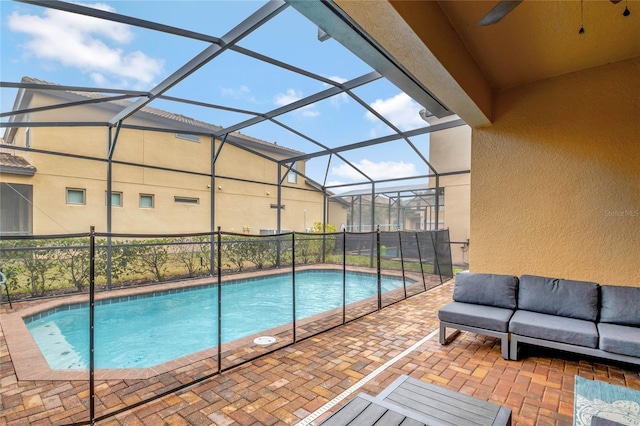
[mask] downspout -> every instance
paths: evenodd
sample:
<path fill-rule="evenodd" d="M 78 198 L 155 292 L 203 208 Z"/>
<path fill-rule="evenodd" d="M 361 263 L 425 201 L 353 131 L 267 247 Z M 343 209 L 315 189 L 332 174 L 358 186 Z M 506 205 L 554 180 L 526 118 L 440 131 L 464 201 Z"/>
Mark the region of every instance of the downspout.
<path fill-rule="evenodd" d="M 107 141 L 108 145 L 107 172 L 107 192 L 106 196 L 107 200 L 107 259 L 106 284 L 107 290 L 111 290 L 112 286 L 112 239 L 111 235 L 112 231 L 112 198 L 113 164 L 112 162 L 122 123 L 122 120 L 117 122 L 115 136 L 111 139 L 112 129 L 111 127 L 108 128 Z"/>
<path fill-rule="evenodd" d="M 435 230 L 439 230 L 439 203 L 440 205 L 439 198 L 439 174 L 436 174 L 435 179 L 436 179 L 435 192 Z"/>
<path fill-rule="evenodd" d="M 375 224 L 375 182 L 371 181 L 371 228 L 373 231 Z M 377 251 L 378 273 L 380 266 L 380 231 L 379 226 L 376 229 L 376 233 L 372 235 L 377 239 Z M 369 251 L 371 251 L 370 263 L 370 267 L 373 267 L 373 249 Z M 373 248 L 373 243 L 371 247 Z M 380 294 L 378 296 L 380 299 Z"/>
<path fill-rule="evenodd" d="M 327 223 L 328 219 L 327 204 L 327 197 L 326 193 L 323 188 L 323 226 L 322 233 L 323 231 L 322 250 L 322 262 L 325 263 L 326 259 L 326 241 Z"/>
<path fill-rule="evenodd" d="M 211 234 L 210 245 L 210 276 L 213 276 L 214 267 L 216 258 L 214 247 L 216 247 L 217 241 L 215 235 L 216 230 L 215 219 L 215 214 L 216 198 L 215 194 L 216 184 L 215 170 L 216 163 L 222 149 L 226 141 L 228 134 L 225 134 L 218 149 L 215 151 L 215 136 L 211 134 L 211 172 L 210 195 L 210 230 Z"/>
<path fill-rule="evenodd" d="M 277 239 L 276 262 L 276 267 L 280 268 L 281 260 L 281 245 L 280 241 L 281 225 L 281 209 L 282 187 L 282 167 L 280 163 L 277 163 L 277 178 L 278 182 L 277 191 L 277 200 L 276 204 L 277 210 L 277 220 L 276 229 Z"/>
<path fill-rule="evenodd" d="M 376 199 L 375 186 L 375 182 L 372 182 L 371 185 L 371 229 L 373 230 L 375 226 L 375 211 Z"/>
<path fill-rule="evenodd" d="M 397 227 L 399 231 L 400 230 L 404 227 L 401 224 L 403 223 L 401 219 L 401 211 L 402 205 L 400 193 L 399 191 L 397 194 L 397 201 L 396 199 L 397 205 Z"/>

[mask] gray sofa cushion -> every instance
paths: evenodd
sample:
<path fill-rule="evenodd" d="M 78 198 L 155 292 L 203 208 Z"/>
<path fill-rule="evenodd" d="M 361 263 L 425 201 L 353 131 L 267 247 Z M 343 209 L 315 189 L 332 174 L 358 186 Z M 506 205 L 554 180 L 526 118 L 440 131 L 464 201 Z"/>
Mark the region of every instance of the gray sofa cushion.
<path fill-rule="evenodd" d="M 594 322 L 522 310 L 519 310 L 515 312 L 510 321 L 509 330 L 512 333 L 524 336 L 558 342 L 593 348 L 597 348 L 598 342 L 598 331 Z"/>
<path fill-rule="evenodd" d="M 590 321 L 596 321 L 598 316 L 599 303 L 599 287 L 597 283 L 567 280 L 528 275 L 523 275 L 520 279 L 518 295 L 518 309 Z"/>
<path fill-rule="evenodd" d="M 516 294 L 518 282 L 518 278 L 514 276 L 494 274 L 471 273 L 465 272 L 456 275 L 453 297 L 454 301 L 512 309 L 516 309 Z"/>
<path fill-rule="evenodd" d="M 599 323 L 597 328 L 600 335 L 599 344 L 600 349 L 609 352 L 636 357 L 640 355 L 640 328 L 604 323 Z"/>
<path fill-rule="evenodd" d="M 458 302 L 453 301 L 439 310 L 438 316 L 441 321 L 470 326 L 485 329 L 501 332 L 507 332 L 509 321 L 514 311 L 509 309 Z"/>
<path fill-rule="evenodd" d="M 601 288 L 601 305 L 600 318 L 599 322 L 633 326 L 640 327 L 640 287 L 630 287 L 603 285 Z"/>

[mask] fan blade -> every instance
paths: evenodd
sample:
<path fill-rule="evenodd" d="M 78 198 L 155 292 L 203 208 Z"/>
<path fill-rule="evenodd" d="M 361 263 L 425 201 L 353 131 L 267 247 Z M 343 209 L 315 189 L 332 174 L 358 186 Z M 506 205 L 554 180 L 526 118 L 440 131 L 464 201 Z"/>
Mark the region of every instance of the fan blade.
<path fill-rule="evenodd" d="M 478 23 L 479 26 L 486 26 L 494 24 L 498 22 L 518 6 L 523 0 L 501 0 L 498 4 L 485 15 Z"/>
<path fill-rule="evenodd" d="M 616 4 L 620 2 L 622 0 L 609 0 L 612 2 L 610 3 Z"/>

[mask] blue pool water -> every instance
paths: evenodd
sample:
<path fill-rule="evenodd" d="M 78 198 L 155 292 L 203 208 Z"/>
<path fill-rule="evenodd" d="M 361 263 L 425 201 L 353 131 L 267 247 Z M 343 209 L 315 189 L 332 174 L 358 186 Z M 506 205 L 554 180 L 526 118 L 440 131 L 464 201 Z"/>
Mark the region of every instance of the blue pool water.
<path fill-rule="evenodd" d="M 218 318 L 217 286 L 202 286 L 196 289 L 135 298 L 134 300 L 112 299 L 97 302 L 95 308 L 95 368 L 145 368 L 209 348 L 217 346 Z M 227 342 L 292 322 L 292 281 L 290 275 L 280 275 L 222 285 L 222 341 Z M 39 318 L 26 319 L 27 325 L 51 369 L 77 369 L 88 368 L 89 315 L 87 303 L 70 306 L 67 310 L 43 313 Z M 328 271 L 305 271 L 296 274 L 296 319 L 301 319 L 342 306 L 342 272 Z M 351 303 L 377 295 L 377 280 L 374 274 L 347 273 L 346 300 Z M 402 278 L 382 276 L 382 292 L 402 287 Z"/>

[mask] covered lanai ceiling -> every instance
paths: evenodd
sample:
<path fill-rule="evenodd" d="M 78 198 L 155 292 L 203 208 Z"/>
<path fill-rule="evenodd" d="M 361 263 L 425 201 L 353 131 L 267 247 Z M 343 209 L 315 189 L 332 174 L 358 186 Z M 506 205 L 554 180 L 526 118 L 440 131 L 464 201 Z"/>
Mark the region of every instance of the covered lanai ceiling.
<path fill-rule="evenodd" d="M 489 126 L 493 120 L 493 94 L 499 91 L 640 56 L 640 1 L 581 0 L 551 1 L 521 0 L 515 9 L 496 24 L 479 27 L 478 22 L 501 0 L 473 1 L 368 1 L 333 0 L 427 87 L 436 96 L 472 127 Z M 387 30 L 391 26 L 395 31 Z"/>
<path fill-rule="evenodd" d="M 401 164 L 408 157 L 418 166 L 408 168 L 387 181 L 404 180 L 424 183 L 427 177 L 445 172 L 429 162 L 429 133 L 465 124 L 448 107 L 332 2 L 274 0 L 266 2 L 245 2 L 230 15 L 228 2 L 158 2 L 143 16 L 135 16 L 106 9 L 59 1 L 24 0 L 18 2 L 27 14 L 37 9 L 48 14 L 64 13 L 71 17 L 126 25 L 153 44 L 178 53 L 183 61 L 164 64 L 168 71 L 160 79 L 135 90 L 121 88 L 118 84 L 90 85 L 53 81 L 54 85 L 6 79 L 2 74 L 3 97 L 9 97 L 18 89 L 44 89 L 102 94 L 104 101 L 117 99 L 120 109 L 107 121 L 99 124 L 111 128 L 128 128 L 128 120 L 148 106 L 185 115 L 219 127 L 211 135 L 221 140 L 228 134 L 239 132 L 303 152 L 278 161 L 285 167 L 299 160 L 307 160 L 307 177 L 325 188 L 344 186 L 330 175 L 332 170 L 350 170 L 362 184 L 378 180 L 364 171 L 362 160 L 382 151 L 385 159 Z M 28 116 L 29 126 L 38 126 L 38 110 L 7 110 L 3 102 L 2 127 L 27 126 L 22 120 Z M 155 21 L 158 10 L 173 7 L 193 8 L 193 22 L 184 24 L 166 19 Z M 249 95 L 248 85 L 262 85 L 277 104 L 259 101 L 246 102 Z M 410 104 L 401 116 L 384 107 L 382 95 Z M 247 85 L 233 88 L 225 86 L 228 73 L 246 75 Z M 71 116 L 67 123 L 54 123 L 58 126 L 97 125 L 77 121 Z M 367 119 L 371 124 L 366 132 L 350 124 Z M 428 124 L 429 117 L 441 119 L 434 125 Z M 23 74 L 38 79 L 29 68 Z M 118 2 L 117 7 L 126 11 L 126 3 Z M 63 108 L 70 105 L 60 104 L 44 108 Z M 153 130 L 176 131 L 171 128 Z"/>
<path fill-rule="evenodd" d="M 463 42 L 482 70 L 492 89 L 499 90 L 640 56 L 640 0 L 625 1 L 595 0 L 546 1 L 524 0 L 511 12 L 496 24 L 488 26 L 477 26 L 478 21 L 500 1 L 437 1 L 440 7 Z M 631 13 L 625 15 L 625 8 Z M 582 25 L 584 32 L 579 32 Z"/>

